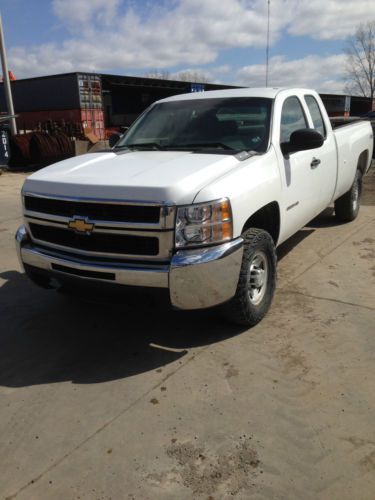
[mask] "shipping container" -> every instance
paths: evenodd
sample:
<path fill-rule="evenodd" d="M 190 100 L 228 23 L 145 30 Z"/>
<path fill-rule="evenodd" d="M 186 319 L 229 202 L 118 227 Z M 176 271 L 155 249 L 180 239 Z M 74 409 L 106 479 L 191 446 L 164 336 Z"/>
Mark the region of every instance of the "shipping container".
<path fill-rule="evenodd" d="M 352 96 L 351 99 L 351 110 L 350 114 L 353 116 L 360 116 L 374 109 L 375 109 L 375 99 L 372 101 L 370 98 L 358 96 Z"/>
<path fill-rule="evenodd" d="M 78 72 L 73 73 L 17 80 L 11 83 L 16 113 L 19 114 L 18 125 L 20 129 L 31 130 L 49 121 L 70 123 L 75 126 L 92 129 L 100 140 L 107 136 L 105 130 L 130 125 L 149 106 L 157 100 L 174 95 L 185 93 L 232 88 L 239 88 L 234 86 L 205 83 L 199 83 L 141 77 L 89 73 Z M 371 109 L 370 99 L 331 94 L 320 94 L 330 116 L 345 116 L 362 114 Z M 6 110 L 3 87 L 0 83 L 0 110 Z"/>
<path fill-rule="evenodd" d="M 12 88 L 16 112 L 20 115 L 18 121 L 20 129 L 30 130 L 45 122 L 52 121 L 80 124 L 85 128 L 90 128 L 101 139 L 105 137 L 105 128 L 128 126 L 151 104 L 157 100 L 173 95 L 190 92 L 228 88 L 234 88 L 233 86 L 210 84 L 201 84 L 161 79 L 88 73 L 70 73 L 64 74 L 24 79 L 12 82 Z M 5 109 L 5 101 L 2 83 L 0 86 L 0 109 Z"/>
<path fill-rule="evenodd" d="M 372 109 L 372 101 L 370 98 L 359 96 L 354 96 L 331 94 L 319 94 L 327 110 L 328 115 L 332 117 L 347 116 L 359 116 L 363 114 Z"/>
<path fill-rule="evenodd" d="M 328 114 L 330 117 L 341 116 L 349 116 L 350 112 L 350 97 L 345 95 L 327 94 L 319 94 L 324 104 Z"/>
<path fill-rule="evenodd" d="M 12 81 L 11 84 L 14 106 L 18 113 L 22 112 L 75 109 L 80 107 L 78 88 L 78 81 L 77 74 L 76 73 L 66 74 L 24 79 Z M 3 82 L 0 85 L 0 110 L 6 110 L 6 105 L 3 87 Z"/>
<path fill-rule="evenodd" d="M 105 139 L 105 128 L 104 124 L 103 111 L 100 109 L 80 109 L 81 122 L 84 129 L 88 128 L 92 130 L 97 137 L 102 140 Z"/>

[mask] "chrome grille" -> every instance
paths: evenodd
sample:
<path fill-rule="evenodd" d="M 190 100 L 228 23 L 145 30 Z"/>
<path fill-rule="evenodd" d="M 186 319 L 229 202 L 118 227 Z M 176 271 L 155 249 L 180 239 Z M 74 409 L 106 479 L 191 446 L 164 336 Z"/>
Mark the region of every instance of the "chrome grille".
<path fill-rule="evenodd" d="M 94 232 L 89 235 L 83 234 L 79 234 L 67 228 L 62 228 L 54 226 L 48 226 L 30 222 L 29 225 L 32 236 L 38 240 L 70 248 L 71 249 L 78 248 L 87 251 L 134 255 L 149 255 L 154 256 L 159 254 L 159 241 L 157 237 L 149 237 L 117 233 Z"/>
<path fill-rule="evenodd" d="M 76 200 L 69 201 L 65 200 L 49 198 L 44 198 L 32 196 L 25 196 L 24 200 L 25 204 L 25 209 L 29 211 L 68 217 L 72 217 L 78 214 L 84 217 L 88 217 L 93 220 L 102 221 L 112 221 L 121 222 L 158 224 L 160 219 L 160 207 L 151 205 L 128 205 L 91 202 L 84 202 Z"/>
<path fill-rule="evenodd" d="M 173 249 L 175 208 L 171 205 L 143 202 L 130 202 L 115 200 L 103 200 L 65 198 L 24 193 L 24 208 L 25 220 L 33 240 L 46 247 L 78 254 L 90 256 L 108 256 L 147 260 L 166 260 L 170 258 Z M 86 233 L 71 229 L 68 224 L 78 218 L 85 220 L 92 228 Z"/>

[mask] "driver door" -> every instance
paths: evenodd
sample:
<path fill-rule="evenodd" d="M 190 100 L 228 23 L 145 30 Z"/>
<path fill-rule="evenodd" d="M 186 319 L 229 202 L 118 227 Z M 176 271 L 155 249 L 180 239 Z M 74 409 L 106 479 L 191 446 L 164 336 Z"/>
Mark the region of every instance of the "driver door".
<path fill-rule="evenodd" d="M 301 228 L 319 213 L 320 200 L 321 180 L 318 169 L 315 164 L 317 159 L 315 150 L 298 151 L 289 155 L 283 155 L 280 145 L 284 142 L 288 142 L 292 133 L 296 130 L 305 128 L 309 128 L 308 121 L 301 103 L 297 96 L 292 96 L 285 99 L 281 110 L 280 131 L 280 142 L 278 154 L 281 161 L 281 171 L 283 194 L 283 214 L 285 222 L 285 238 L 289 237 Z"/>

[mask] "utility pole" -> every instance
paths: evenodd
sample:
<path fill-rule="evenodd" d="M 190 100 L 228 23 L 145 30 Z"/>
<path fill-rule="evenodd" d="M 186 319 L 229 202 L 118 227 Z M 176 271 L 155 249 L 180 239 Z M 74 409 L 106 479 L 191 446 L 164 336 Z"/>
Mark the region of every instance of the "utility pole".
<path fill-rule="evenodd" d="M 266 56 L 266 87 L 268 87 L 269 69 L 269 41 L 270 21 L 270 0 L 267 1 L 268 5 L 267 24 L 267 37 Z"/>
<path fill-rule="evenodd" d="M 6 101 L 7 106 L 9 115 L 14 115 L 14 110 L 10 82 L 8 68 L 6 53 L 4 38 L 2 20 L 0 12 L 0 55 L 2 64 L 3 78 L 4 89 Z M 9 118 L 10 126 L 10 130 L 12 135 L 17 134 L 17 130 L 15 117 Z"/>

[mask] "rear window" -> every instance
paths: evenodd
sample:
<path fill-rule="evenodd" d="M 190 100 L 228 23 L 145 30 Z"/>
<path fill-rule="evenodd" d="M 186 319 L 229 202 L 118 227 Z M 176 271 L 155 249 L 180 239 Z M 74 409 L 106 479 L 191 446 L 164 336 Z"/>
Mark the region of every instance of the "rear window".
<path fill-rule="evenodd" d="M 315 129 L 323 135 L 323 137 L 326 137 L 326 130 L 323 118 L 318 104 L 315 98 L 311 95 L 305 95 L 305 101 L 307 105 L 311 115 L 313 121 L 314 129 Z"/>
<path fill-rule="evenodd" d="M 308 127 L 307 121 L 301 104 L 299 100 L 296 96 L 291 96 L 285 100 L 282 109 L 281 117 L 280 136 L 280 143 L 284 143 L 289 141 L 291 135 L 294 131 Z"/>

